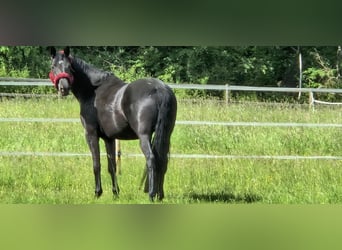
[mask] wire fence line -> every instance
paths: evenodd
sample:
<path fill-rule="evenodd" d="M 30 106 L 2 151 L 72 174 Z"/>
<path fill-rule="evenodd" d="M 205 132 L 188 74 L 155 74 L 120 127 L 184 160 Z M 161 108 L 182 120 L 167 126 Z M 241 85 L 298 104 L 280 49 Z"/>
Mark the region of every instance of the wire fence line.
<path fill-rule="evenodd" d="M 216 126 L 237 126 L 258 127 L 313 127 L 311 128 L 318 127 L 338 127 L 336 128 L 342 127 L 342 124 L 330 123 L 302 123 L 280 122 L 224 122 L 202 121 L 176 121 L 177 126 L 178 125 L 196 125 L 211 126 L 215 125 Z"/>
<path fill-rule="evenodd" d="M 171 153 L 169 158 L 190 159 L 237 159 L 256 160 L 261 159 L 272 160 L 342 160 L 342 156 L 311 156 L 289 155 L 220 155 L 198 154 L 180 154 L 174 153 L 176 154 Z M 91 157 L 91 153 L 86 153 L 54 152 L 34 152 L 4 151 L 0 151 L 0 156 L 7 157 L 26 157 L 24 156 L 33 157 Z M 121 157 L 133 158 L 136 157 L 144 157 L 144 154 L 128 153 L 120 153 Z M 106 156 L 105 153 L 101 153 L 102 158 Z"/>
<path fill-rule="evenodd" d="M 333 127 L 338 128 L 342 127 L 342 124 L 330 123 L 303 123 L 281 122 L 231 122 L 209 121 L 176 121 L 176 125 L 212 126 L 232 126 L 255 127 L 305 127 L 312 128 L 319 127 L 323 128 L 328 127 Z M 42 123 L 76 123 L 80 122 L 80 119 L 74 118 L 0 118 L 0 122 L 26 122 L 31 123 L 35 122 Z"/>

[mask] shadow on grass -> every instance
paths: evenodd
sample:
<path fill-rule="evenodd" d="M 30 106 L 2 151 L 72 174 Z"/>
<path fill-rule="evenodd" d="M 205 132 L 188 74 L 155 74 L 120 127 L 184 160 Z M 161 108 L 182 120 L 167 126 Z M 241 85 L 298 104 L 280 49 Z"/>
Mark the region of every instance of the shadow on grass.
<path fill-rule="evenodd" d="M 190 202 L 210 202 L 217 203 L 215 202 L 222 203 L 252 203 L 257 202 L 261 200 L 261 197 L 255 194 L 241 194 L 236 195 L 232 193 L 221 191 L 223 192 L 219 192 L 204 194 L 193 193 L 188 195 L 188 197 L 190 200 Z"/>

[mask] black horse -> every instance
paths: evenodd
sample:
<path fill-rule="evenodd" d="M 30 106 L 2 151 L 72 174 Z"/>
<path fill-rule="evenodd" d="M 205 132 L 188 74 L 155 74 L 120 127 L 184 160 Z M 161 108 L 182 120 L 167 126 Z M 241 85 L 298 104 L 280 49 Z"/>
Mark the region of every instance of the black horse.
<path fill-rule="evenodd" d="M 115 146 L 115 139 L 126 140 L 139 139 L 141 149 L 146 159 L 146 169 L 148 177 L 145 183 L 145 192 L 148 192 L 151 202 L 157 196 L 160 201 L 164 196 L 163 186 L 164 178 L 167 168 L 171 134 L 175 124 L 177 109 L 177 102 L 173 91 L 160 80 L 153 78 L 140 79 L 128 84 L 111 73 L 96 68 L 80 59 L 71 56 L 69 46 L 62 51 L 57 51 L 53 46 L 51 50 L 52 62 L 50 78 L 61 95 L 68 95 L 70 89 L 79 102 L 81 122 L 85 130 L 86 139 L 92 154 L 93 166 L 95 178 L 95 194 L 97 198 L 102 195 L 99 143 L 99 138 L 104 139 L 108 161 L 108 170 L 112 179 L 112 190 L 115 196 L 119 194 L 119 189 L 116 177 Z"/>

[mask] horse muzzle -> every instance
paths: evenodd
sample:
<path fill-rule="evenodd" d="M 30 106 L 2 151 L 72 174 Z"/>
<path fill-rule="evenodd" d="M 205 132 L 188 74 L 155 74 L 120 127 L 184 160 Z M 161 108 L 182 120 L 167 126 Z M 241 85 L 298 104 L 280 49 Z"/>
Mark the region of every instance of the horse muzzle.
<path fill-rule="evenodd" d="M 60 78 L 62 79 L 59 79 L 58 84 L 58 92 L 63 96 L 67 96 L 69 93 L 70 87 L 71 87 L 69 83 L 68 79 L 64 78 Z"/>

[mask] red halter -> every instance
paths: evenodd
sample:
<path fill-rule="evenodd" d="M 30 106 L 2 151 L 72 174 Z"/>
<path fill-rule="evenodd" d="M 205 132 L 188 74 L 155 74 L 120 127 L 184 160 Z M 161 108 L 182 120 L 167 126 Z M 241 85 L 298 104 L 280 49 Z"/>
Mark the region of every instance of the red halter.
<path fill-rule="evenodd" d="M 68 83 L 72 84 L 74 79 L 72 75 L 68 73 L 64 72 L 60 73 L 56 75 L 51 71 L 49 74 L 49 77 L 52 82 L 56 88 L 58 87 L 58 83 L 61 78 L 65 78 L 70 82 Z"/>

